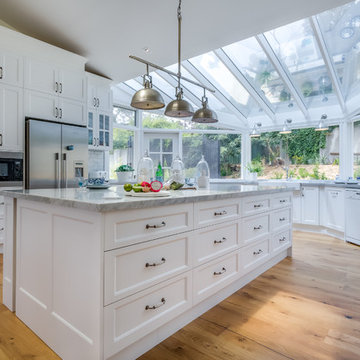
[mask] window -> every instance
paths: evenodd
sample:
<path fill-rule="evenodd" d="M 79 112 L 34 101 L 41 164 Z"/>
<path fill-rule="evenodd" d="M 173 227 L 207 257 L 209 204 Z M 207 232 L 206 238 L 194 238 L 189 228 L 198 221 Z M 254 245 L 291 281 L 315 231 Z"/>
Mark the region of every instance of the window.
<path fill-rule="evenodd" d="M 114 106 L 113 111 L 114 116 L 113 119 L 113 149 L 109 155 L 109 175 L 111 179 L 116 179 L 115 169 L 122 165 L 128 164 L 134 168 L 135 164 L 134 159 L 134 148 L 135 130 L 132 128 L 136 123 L 135 111 L 119 107 L 120 106 Z"/>
<path fill-rule="evenodd" d="M 200 160 L 203 153 L 209 166 L 211 178 L 239 178 L 241 173 L 241 135 L 237 134 L 203 134 L 183 133 L 182 138 L 183 160 L 186 171 L 186 177 L 193 178 L 195 175 L 197 164 Z"/>
<path fill-rule="evenodd" d="M 159 161 L 163 169 L 164 177 L 165 182 L 169 178 L 170 174 L 170 170 L 172 162 L 175 156 L 179 154 L 178 133 L 174 134 L 158 133 L 150 134 L 144 134 L 145 145 L 145 149 L 149 150 L 149 156 L 153 159 L 155 169 L 158 167 Z"/>
<path fill-rule="evenodd" d="M 286 179 L 286 172 L 288 169 L 288 176 L 294 179 L 334 179 L 339 173 L 339 126 L 332 126 L 326 131 L 317 131 L 313 128 L 298 129 L 294 130 L 289 134 L 283 135 L 278 132 L 272 132 L 264 133 L 258 138 L 252 138 L 252 163 L 258 170 L 258 178 L 263 179 Z"/>
<path fill-rule="evenodd" d="M 353 145 L 354 163 L 354 177 L 355 179 L 360 177 L 360 121 L 356 121 L 358 122 L 354 122 L 354 141 Z"/>

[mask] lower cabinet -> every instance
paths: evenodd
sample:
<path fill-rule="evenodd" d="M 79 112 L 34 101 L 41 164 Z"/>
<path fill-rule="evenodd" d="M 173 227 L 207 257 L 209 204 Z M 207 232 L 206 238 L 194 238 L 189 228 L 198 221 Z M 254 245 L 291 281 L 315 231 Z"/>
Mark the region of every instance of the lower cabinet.
<path fill-rule="evenodd" d="M 321 209 L 324 209 L 323 225 L 331 229 L 344 232 L 345 214 L 345 200 L 344 196 L 345 192 L 344 189 L 340 189 L 332 187 L 327 187 L 324 191 L 324 197 L 323 199 L 324 203 Z"/>

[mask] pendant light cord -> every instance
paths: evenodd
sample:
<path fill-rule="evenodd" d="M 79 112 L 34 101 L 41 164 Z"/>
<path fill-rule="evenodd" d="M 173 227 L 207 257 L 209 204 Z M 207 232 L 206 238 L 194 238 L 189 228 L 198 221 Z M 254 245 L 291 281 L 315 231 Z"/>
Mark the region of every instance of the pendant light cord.
<path fill-rule="evenodd" d="M 177 10 L 178 24 L 178 89 L 180 92 L 181 83 L 180 85 L 181 71 L 181 23 L 182 19 L 181 10 L 181 0 L 179 0 L 179 5 Z"/>

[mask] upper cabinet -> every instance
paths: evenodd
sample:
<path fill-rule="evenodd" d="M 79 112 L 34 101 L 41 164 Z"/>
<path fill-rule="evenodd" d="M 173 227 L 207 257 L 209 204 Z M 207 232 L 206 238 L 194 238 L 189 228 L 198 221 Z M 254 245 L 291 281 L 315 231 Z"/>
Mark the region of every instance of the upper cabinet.
<path fill-rule="evenodd" d="M 1 51 L 0 52 L 0 84 L 4 84 L 22 87 L 23 85 L 23 60 L 21 56 Z"/>
<path fill-rule="evenodd" d="M 101 77 L 88 73 L 87 74 L 87 112 L 88 140 L 89 149 L 96 150 L 110 150 L 112 147 L 112 125 L 113 99 L 110 85 L 111 81 Z"/>
<path fill-rule="evenodd" d="M 25 61 L 25 112 L 26 116 L 80 125 L 86 125 L 86 80 L 84 71 L 75 71 L 57 67 L 50 62 L 27 58 Z"/>

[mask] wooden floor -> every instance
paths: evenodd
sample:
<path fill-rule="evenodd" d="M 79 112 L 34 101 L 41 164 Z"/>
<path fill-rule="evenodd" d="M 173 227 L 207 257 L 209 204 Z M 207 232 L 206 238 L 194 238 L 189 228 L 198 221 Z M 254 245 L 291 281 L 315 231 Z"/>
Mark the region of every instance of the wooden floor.
<path fill-rule="evenodd" d="M 233 359 L 260 360 L 283 359 L 355 359 L 360 360 L 360 247 L 355 246 L 327 236 L 296 232 L 294 236 L 293 258 L 287 258 L 255 280 L 142 356 L 139 360 L 177 360 L 181 359 L 198 360 L 218 360 Z M 0 308 L 0 359 L 59 359 L 52 351 L 9 311 L 1 303 Z M 2 257 L 0 257 L 0 278 L 2 283 Z"/>

